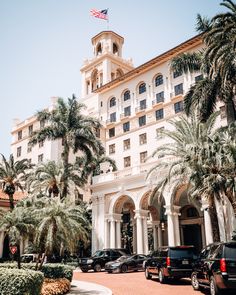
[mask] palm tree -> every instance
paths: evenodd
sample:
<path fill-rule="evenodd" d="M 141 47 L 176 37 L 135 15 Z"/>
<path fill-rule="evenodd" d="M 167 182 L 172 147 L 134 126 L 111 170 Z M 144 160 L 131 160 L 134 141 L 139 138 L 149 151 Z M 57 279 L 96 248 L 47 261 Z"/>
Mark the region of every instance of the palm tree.
<path fill-rule="evenodd" d="M 174 58 L 171 63 L 172 70 L 186 73 L 191 72 L 200 71 L 205 74 L 203 80 L 198 82 L 190 88 L 184 99 L 184 106 L 187 116 L 197 106 L 199 110 L 199 116 L 201 121 L 206 121 L 210 114 L 215 111 L 217 99 L 225 103 L 227 120 L 228 124 L 236 121 L 235 93 L 236 73 L 235 60 L 235 56 L 236 6 L 231 0 L 224 0 L 223 6 L 227 7 L 231 11 L 226 13 L 218 14 L 210 20 L 197 15 L 197 30 L 201 33 L 205 45 L 204 49 L 197 53 L 188 53 L 182 54 Z"/>
<path fill-rule="evenodd" d="M 20 259 L 20 242 L 28 237 L 34 230 L 34 226 L 28 215 L 28 210 L 19 207 L 12 210 L 14 211 L 9 211 L 4 214 L 1 215 L 0 222 L 0 230 L 5 232 L 9 237 L 10 243 L 11 245 L 15 245 L 17 248 L 17 256 L 18 268 L 21 268 Z"/>
<path fill-rule="evenodd" d="M 79 240 L 87 242 L 88 238 L 88 231 L 90 227 L 87 218 L 86 212 L 82 206 L 71 206 L 64 203 L 59 203 L 52 199 L 47 199 L 47 206 L 43 208 L 35 209 L 33 213 L 35 220 L 38 220 L 38 224 L 35 239 L 36 244 L 40 250 L 39 257 L 43 255 L 44 256 L 50 255 L 56 250 L 60 251 L 62 248 L 69 251 L 73 253 L 77 245 Z M 45 259 L 42 257 L 42 261 Z"/>
<path fill-rule="evenodd" d="M 27 176 L 27 172 L 32 168 L 32 166 L 27 159 L 25 159 L 18 161 L 14 161 L 14 157 L 11 154 L 8 162 L 5 157 L 1 154 L 2 158 L 2 162 L 0 164 L 0 181 L 2 184 L 3 191 L 8 195 L 10 204 L 10 209 L 13 210 L 14 208 L 14 199 L 13 197 L 15 192 L 19 187 L 23 192 L 24 190 L 24 184 Z"/>
<path fill-rule="evenodd" d="M 49 161 L 45 163 L 42 163 L 35 169 L 34 174 L 32 174 L 28 180 L 29 190 L 31 190 L 33 194 L 38 193 L 46 193 L 49 197 L 53 196 L 54 198 L 62 194 L 63 185 L 62 178 L 64 174 L 63 165 L 60 163 L 57 164 L 55 161 Z M 79 187 L 83 187 L 86 180 L 83 178 L 81 169 L 78 169 L 77 165 L 68 164 L 68 173 L 67 177 L 68 179 L 68 183 Z"/>
<path fill-rule="evenodd" d="M 51 140 L 56 140 L 61 139 L 63 146 L 62 159 L 64 172 L 61 179 L 63 187 L 62 190 L 62 198 L 65 198 L 68 192 L 69 158 L 69 152 L 77 153 L 79 151 L 90 159 L 94 155 L 92 154 L 99 155 L 104 153 L 104 149 L 101 143 L 95 135 L 95 130 L 101 127 L 100 123 L 96 119 L 82 114 L 82 110 L 84 109 L 84 105 L 77 102 L 76 98 L 73 94 L 72 99 L 68 98 L 68 103 L 65 103 L 63 99 L 59 98 L 56 107 L 51 111 L 46 110 L 38 112 L 37 116 L 38 120 L 48 122 L 48 125 L 37 131 L 32 134 L 31 144 L 35 144 L 46 139 Z"/>
<path fill-rule="evenodd" d="M 166 161 L 163 161 L 155 166 L 149 171 L 148 176 L 157 171 L 162 171 L 162 175 L 164 175 L 157 185 L 155 192 L 156 191 L 161 190 L 161 194 L 167 184 L 171 181 L 177 185 L 179 184 L 186 183 L 189 197 L 195 199 L 199 199 L 204 198 L 208 200 L 209 208 L 211 219 L 214 240 L 218 242 L 220 238 L 217 214 L 214 200 L 215 196 L 210 179 L 212 171 L 209 172 L 208 165 L 212 158 L 209 153 L 207 156 L 206 150 L 211 144 L 211 139 L 214 133 L 213 128 L 218 113 L 213 113 L 206 123 L 201 123 L 197 121 L 196 116 L 191 116 L 189 119 L 184 116 L 177 120 L 170 121 L 174 128 L 174 131 L 164 130 L 163 133 L 169 139 L 171 143 L 158 147 L 152 156 L 161 155 L 166 157 Z M 168 157 L 171 157 L 172 161 L 167 161 Z"/>

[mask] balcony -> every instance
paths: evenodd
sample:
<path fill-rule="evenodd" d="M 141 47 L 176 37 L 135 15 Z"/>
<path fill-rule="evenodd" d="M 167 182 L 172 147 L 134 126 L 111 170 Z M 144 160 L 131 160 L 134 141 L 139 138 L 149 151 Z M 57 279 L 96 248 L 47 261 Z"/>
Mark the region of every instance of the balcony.
<path fill-rule="evenodd" d="M 154 106 L 158 104 L 163 103 L 165 99 L 164 100 L 164 96 L 163 98 L 157 98 L 154 100 L 152 100 L 152 106 Z"/>
<path fill-rule="evenodd" d="M 124 113 L 120 114 L 120 120 L 126 119 L 126 118 L 130 117 L 131 114 L 127 114 Z"/>
<path fill-rule="evenodd" d="M 144 106 L 140 106 L 135 108 L 135 112 L 136 114 L 141 112 L 145 112 L 145 111 L 147 107 L 146 105 L 142 105 Z"/>
<path fill-rule="evenodd" d="M 108 125 L 113 125 L 117 122 L 116 121 L 108 119 L 106 121 L 107 126 Z"/>

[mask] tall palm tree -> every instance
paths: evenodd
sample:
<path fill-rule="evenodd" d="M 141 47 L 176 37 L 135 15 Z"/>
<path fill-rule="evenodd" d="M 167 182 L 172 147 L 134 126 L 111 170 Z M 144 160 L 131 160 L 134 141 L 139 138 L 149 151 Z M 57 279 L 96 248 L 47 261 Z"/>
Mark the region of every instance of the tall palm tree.
<path fill-rule="evenodd" d="M 21 268 L 20 259 L 20 242 L 28 237 L 34 230 L 34 226 L 32 222 L 33 221 L 28 218 L 28 210 L 19 207 L 12 210 L 14 211 L 9 211 L 2 215 L 0 219 L 0 230 L 5 232 L 9 236 L 10 244 L 16 246 L 17 248 L 17 256 L 18 268 Z"/>
<path fill-rule="evenodd" d="M 153 154 L 154 158 L 157 155 L 161 155 L 166 157 L 166 161 L 164 160 L 155 166 L 149 171 L 148 176 L 156 171 L 160 171 L 160 169 L 164 169 L 162 173 L 163 177 L 156 186 L 156 191 L 161 190 L 161 192 L 170 181 L 178 185 L 186 182 L 188 193 L 190 198 L 199 199 L 203 198 L 208 200 L 210 214 L 213 232 L 213 236 L 216 242 L 220 240 L 218 221 L 214 199 L 215 196 L 211 186 L 211 182 L 206 180 L 210 177 L 211 173 L 206 174 L 208 171 L 205 167 L 207 163 L 209 155 L 204 154 L 206 148 L 211 143 L 211 139 L 214 133 L 213 128 L 218 113 L 214 113 L 207 121 L 206 123 L 201 123 L 197 121 L 196 116 L 191 116 L 189 119 L 184 116 L 177 120 L 170 121 L 174 128 L 173 132 L 169 130 L 164 130 L 163 133 L 166 137 L 170 139 L 170 143 L 158 147 Z M 171 157 L 172 161 L 167 161 L 168 157 Z"/>
<path fill-rule="evenodd" d="M 32 173 L 28 180 L 29 190 L 33 193 L 46 193 L 49 197 L 53 196 L 54 197 L 61 195 L 63 187 L 62 176 L 63 178 L 64 172 L 63 165 L 60 163 L 57 164 L 55 161 L 48 161 L 47 163 L 41 163 L 35 170 L 33 175 Z M 78 168 L 77 165 L 68 164 L 68 173 L 67 177 L 68 179 L 68 183 L 82 188 L 86 180 L 83 178 L 81 169 Z"/>
<path fill-rule="evenodd" d="M 236 14 L 236 5 L 230 0 L 225 0 L 221 4 L 229 9 L 229 12 L 219 14 L 211 19 L 202 18 L 199 14 L 197 17 L 197 30 L 201 33 L 205 47 L 198 53 L 189 54 L 189 53 L 182 54 L 174 58 L 171 63 L 171 68 L 176 71 L 187 73 L 201 70 L 204 74 L 204 79 L 196 83 L 196 85 L 192 86 L 184 99 L 184 106 L 187 116 L 197 105 L 199 109 L 199 116 L 202 121 L 206 121 L 210 114 L 215 111 L 217 99 L 225 103 L 227 120 L 228 124 L 235 122 L 236 118 L 235 93 L 236 76 L 235 53 Z"/>
<path fill-rule="evenodd" d="M 52 254 L 56 250 L 60 251 L 61 247 L 62 248 L 71 252 L 74 252 L 79 240 L 86 242 L 88 239 L 88 229 L 90 228 L 84 208 L 81 206 L 71 206 L 64 203 L 59 203 L 52 199 L 48 199 L 47 203 L 47 207 L 39 209 L 35 209 L 33 213 L 34 218 L 39 221 L 37 228 L 35 239 L 36 244 L 40 250 L 40 258 L 44 252 L 44 256 Z M 44 258 L 43 256 L 42 260 L 43 262 Z"/>
<path fill-rule="evenodd" d="M 18 161 L 14 161 L 14 159 L 13 155 L 10 155 L 8 162 L 5 157 L 1 154 L 2 158 L 2 162 L 0 162 L 0 181 L 2 184 L 2 188 L 4 192 L 8 195 L 10 204 L 10 209 L 13 210 L 14 208 L 14 199 L 13 197 L 15 192 L 18 188 L 22 191 L 24 191 L 24 186 L 27 174 L 32 167 L 32 166 L 27 159 L 25 159 Z"/>
<path fill-rule="evenodd" d="M 70 151 L 74 153 L 80 152 L 90 158 L 92 158 L 93 154 L 99 155 L 104 153 L 104 149 L 101 143 L 95 135 L 95 129 L 102 127 L 97 120 L 81 113 L 84 108 L 84 104 L 78 103 L 76 97 L 73 95 L 71 99 L 69 98 L 67 104 L 63 99 L 59 98 L 56 107 L 51 111 L 46 110 L 38 112 L 37 116 L 38 120 L 48 122 L 46 126 L 32 134 L 31 144 L 35 144 L 46 139 L 53 140 L 61 139 L 63 146 L 62 159 L 64 172 L 62 178 L 62 183 L 63 187 L 62 192 L 62 198 L 65 198 L 68 192 L 69 156 Z"/>

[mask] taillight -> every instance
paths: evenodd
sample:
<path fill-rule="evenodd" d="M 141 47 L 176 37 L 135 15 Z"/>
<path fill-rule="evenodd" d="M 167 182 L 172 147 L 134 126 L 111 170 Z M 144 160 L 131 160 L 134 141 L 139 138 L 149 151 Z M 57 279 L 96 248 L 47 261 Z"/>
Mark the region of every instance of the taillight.
<path fill-rule="evenodd" d="M 167 267 L 168 266 L 172 265 L 171 264 L 170 261 L 171 263 L 170 258 L 171 257 L 167 257 L 166 260 Z"/>
<path fill-rule="evenodd" d="M 223 272 L 227 272 L 227 267 L 225 258 L 221 258 L 223 259 L 220 259 L 220 271 Z"/>

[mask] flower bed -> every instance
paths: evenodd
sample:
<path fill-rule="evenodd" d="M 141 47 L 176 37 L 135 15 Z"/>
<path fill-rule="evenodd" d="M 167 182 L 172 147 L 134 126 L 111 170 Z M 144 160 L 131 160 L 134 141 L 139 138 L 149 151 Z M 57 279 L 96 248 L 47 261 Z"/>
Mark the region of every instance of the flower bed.
<path fill-rule="evenodd" d="M 61 295 L 67 293 L 70 289 L 70 282 L 69 280 L 65 278 L 60 278 L 62 279 L 45 279 L 43 285 L 41 293 L 41 295 Z"/>

